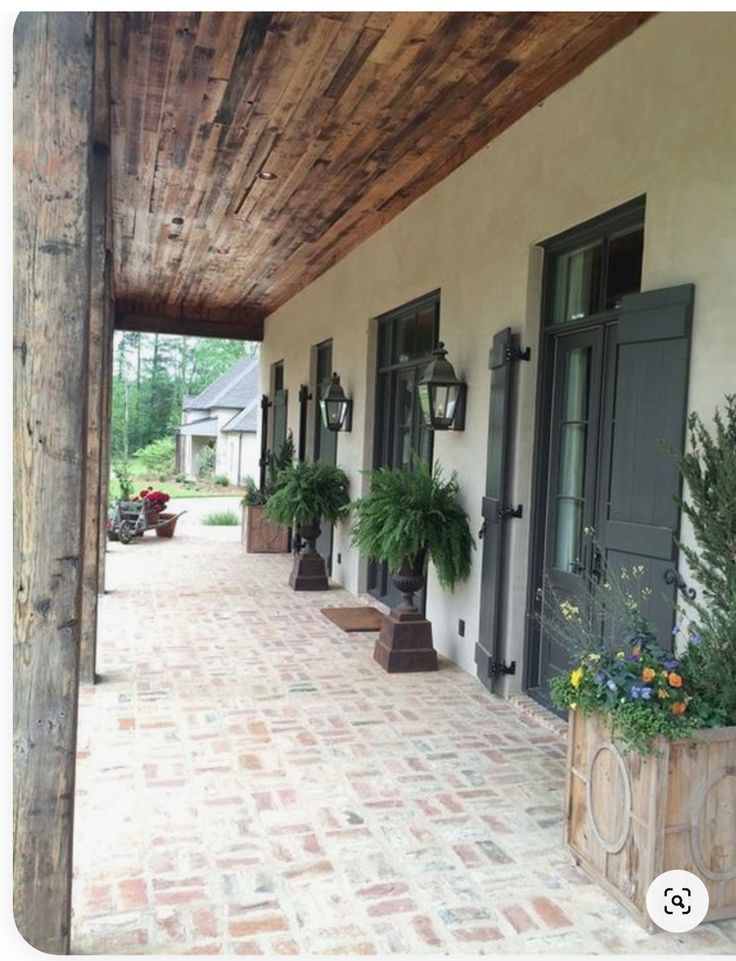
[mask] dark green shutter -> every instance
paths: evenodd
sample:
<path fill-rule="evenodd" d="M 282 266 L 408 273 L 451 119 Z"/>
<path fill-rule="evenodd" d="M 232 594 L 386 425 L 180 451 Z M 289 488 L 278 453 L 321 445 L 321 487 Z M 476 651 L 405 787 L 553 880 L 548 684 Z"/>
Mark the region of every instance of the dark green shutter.
<path fill-rule="evenodd" d="M 287 439 L 287 420 L 288 398 L 288 390 L 282 389 L 274 392 L 272 403 L 272 428 L 273 434 L 271 448 L 275 455 L 279 455 L 281 448 Z"/>
<path fill-rule="evenodd" d="M 514 365 L 519 356 L 517 341 L 508 327 L 494 336 L 489 361 L 491 372 L 486 479 L 486 494 L 482 501 L 483 531 L 481 596 L 479 634 L 475 655 L 479 679 L 491 690 L 494 665 L 501 664 L 502 594 L 504 583 L 504 531 L 512 516 L 507 501 L 507 467 L 510 444 L 512 374 Z"/>
<path fill-rule="evenodd" d="M 680 512 L 676 501 L 681 485 L 672 450 L 682 450 L 686 426 L 689 353 L 694 286 L 686 285 L 624 296 L 617 331 L 615 392 L 607 401 L 608 410 L 612 407 L 610 451 L 607 497 L 603 497 L 601 542 L 606 546 L 607 562 L 613 569 L 643 564 L 646 584 L 652 592 L 646 613 L 658 629 L 658 638 L 663 645 L 671 644 L 674 589 L 665 583 L 664 574 L 677 563 L 676 537 Z"/>

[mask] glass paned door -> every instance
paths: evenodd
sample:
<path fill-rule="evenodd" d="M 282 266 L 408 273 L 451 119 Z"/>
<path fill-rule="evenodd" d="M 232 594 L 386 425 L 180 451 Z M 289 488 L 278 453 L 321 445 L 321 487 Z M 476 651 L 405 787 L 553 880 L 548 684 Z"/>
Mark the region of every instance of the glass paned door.
<path fill-rule="evenodd" d="M 427 427 L 421 414 L 417 385 L 425 370 L 437 341 L 439 317 L 439 297 L 434 294 L 383 317 L 379 322 L 375 433 L 374 442 L 374 466 L 410 469 L 417 459 L 431 465 L 434 435 Z M 368 588 L 370 593 L 389 606 L 393 606 L 401 600 L 391 584 L 391 575 L 386 564 L 372 562 L 369 566 Z M 424 609 L 424 592 L 415 596 L 415 602 L 420 609 Z"/>
<path fill-rule="evenodd" d="M 584 529 L 595 524 L 596 472 L 601 392 L 604 330 L 596 329 L 556 338 L 553 377 L 550 437 L 548 505 L 545 542 L 545 590 L 551 588 L 558 598 L 584 608 L 587 602 L 587 589 L 582 575 L 589 563 L 590 539 L 584 536 Z M 550 678 L 568 667 L 569 654 L 542 630 L 539 637 L 540 649 L 541 686 L 545 689 Z"/>
<path fill-rule="evenodd" d="M 553 567 L 558 570 L 573 572 L 580 559 L 585 501 L 585 459 L 589 426 L 588 419 L 591 349 L 590 345 L 571 347 L 564 352 L 561 389 L 562 395 L 562 408 L 557 427 L 559 436 L 558 481 L 554 507 L 555 513 L 555 547 Z"/>
<path fill-rule="evenodd" d="M 424 366 L 398 372 L 396 376 L 396 402 L 399 421 L 395 434 L 396 448 L 391 466 L 399 466 L 405 469 L 411 469 L 416 458 L 428 464 L 431 460 L 431 451 L 432 435 L 422 415 L 416 386 L 424 373 Z"/>

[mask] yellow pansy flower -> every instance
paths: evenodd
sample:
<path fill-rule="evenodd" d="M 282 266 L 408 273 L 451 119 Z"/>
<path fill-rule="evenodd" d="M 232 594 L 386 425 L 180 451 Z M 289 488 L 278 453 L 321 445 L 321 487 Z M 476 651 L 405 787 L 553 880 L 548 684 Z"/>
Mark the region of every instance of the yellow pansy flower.
<path fill-rule="evenodd" d="M 579 667 L 571 672 L 570 677 L 570 681 L 573 687 L 578 688 L 582 681 L 584 674 L 584 670 Z"/>

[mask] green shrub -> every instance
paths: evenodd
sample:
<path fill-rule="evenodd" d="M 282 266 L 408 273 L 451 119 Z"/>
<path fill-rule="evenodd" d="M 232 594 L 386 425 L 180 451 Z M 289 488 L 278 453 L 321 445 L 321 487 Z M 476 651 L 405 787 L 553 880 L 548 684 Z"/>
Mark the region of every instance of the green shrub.
<path fill-rule="evenodd" d="M 221 486 L 229 486 L 230 481 L 227 475 L 216 475 L 214 479 L 216 485 Z"/>
<path fill-rule="evenodd" d="M 136 451 L 134 456 L 140 461 L 147 473 L 164 480 L 172 475 L 174 468 L 174 439 L 170 437 L 163 437 L 150 443 Z"/>
<path fill-rule="evenodd" d="M 242 484 L 244 492 L 241 502 L 241 506 L 259 506 L 265 504 L 266 498 L 265 494 L 259 490 L 257 485 L 254 479 L 251 475 L 247 475 L 244 479 Z"/>
<path fill-rule="evenodd" d="M 112 466 L 112 471 L 118 483 L 119 489 L 118 493 L 121 500 L 129 500 L 133 497 L 134 484 L 134 480 L 129 462 L 124 460 L 115 462 Z"/>
<path fill-rule="evenodd" d="M 295 454 L 295 448 L 292 431 L 289 429 L 286 439 L 277 452 L 271 451 L 266 451 L 266 481 L 264 495 L 266 501 L 279 486 L 282 473 L 293 466 Z"/>
<path fill-rule="evenodd" d="M 200 479 L 207 479 L 213 477 L 216 461 L 216 450 L 214 445 L 205 447 L 199 456 L 199 466 L 198 475 Z"/>
<path fill-rule="evenodd" d="M 701 697 L 719 711 L 727 724 L 736 724 L 736 395 L 726 395 L 725 412 L 715 411 L 713 431 L 708 431 L 699 416 L 693 412 L 689 419 L 691 450 L 677 458 L 678 466 L 687 486 L 685 498 L 681 503 L 684 514 L 690 519 L 698 549 L 683 544 L 679 545 L 701 590 L 694 604 L 696 623 L 691 626 L 686 657 Z"/>
<path fill-rule="evenodd" d="M 240 524 L 240 519 L 235 512 L 229 510 L 225 510 L 211 513 L 202 518 L 202 524 L 210 526 L 236 526 Z"/>
<path fill-rule="evenodd" d="M 185 484 L 188 479 L 186 473 L 180 472 L 175 475 L 174 479 L 176 483 L 181 484 Z"/>

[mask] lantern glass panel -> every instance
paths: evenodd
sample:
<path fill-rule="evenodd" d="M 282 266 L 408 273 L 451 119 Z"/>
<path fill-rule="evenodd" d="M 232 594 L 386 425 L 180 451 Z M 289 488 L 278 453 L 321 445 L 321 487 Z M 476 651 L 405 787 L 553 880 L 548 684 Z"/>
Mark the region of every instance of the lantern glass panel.
<path fill-rule="evenodd" d="M 347 399 L 333 398 L 320 400 L 320 405 L 323 425 L 330 430 L 340 430 L 344 427 L 347 416 L 349 402 Z"/>
<path fill-rule="evenodd" d="M 427 425 L 431 425 L 431 420 L 432 414 L 430 405 L 429 386 L 425 383 L 420 383 L 417 388 L 420 404 L 421 411 L 425 422 Z"/>

